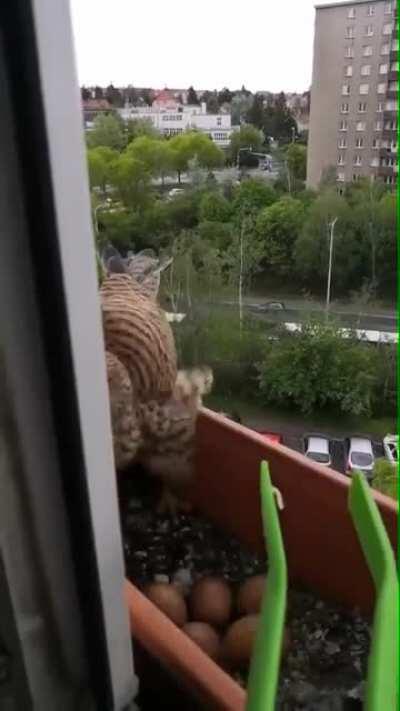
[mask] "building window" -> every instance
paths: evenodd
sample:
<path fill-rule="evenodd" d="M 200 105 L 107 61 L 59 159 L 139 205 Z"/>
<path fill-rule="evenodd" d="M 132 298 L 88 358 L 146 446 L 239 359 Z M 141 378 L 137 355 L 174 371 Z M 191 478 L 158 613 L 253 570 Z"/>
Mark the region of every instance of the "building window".
<path fill-rule="evenodd" d="M 393 185 L 395 182 L 395 177 L 392 175 L 388 175 L 390 176 L 385 176 L 385 184 L 389 185 Z"/>
<path fill-rule="evenodd" d="M 365 29 L 365 35 L 369 37 L 372 37 L 374 33 L 373 26 L 371 25 L 367 25 Z"/>
<path fill-rule="evenodd" d="M 390 51 L 390 45 L 386 43 L 387 44 L 383 44 L 381 48 L 381 55 L 389 55 Z"/>
<path fill-rule="evenodd" d="M 361 70 L 360 72 L 362 76 L 370 76 L 371 72 L 371 65 L 363 65 L 361 66 Z"/>
<path fill-rule="evenodd" d="M 355 8 L 350 8 L 348 11 L 348 18 L 350 19 L 354 19 L 356 16 L 356 12 Z"/>
<path fill-rule="evenodd" d="M 365 131 L 366 127 L 366 123 L 364 122 L 357 122 L 356 125 L 356 131 Z"/>
<path fill-rule="evenodd" d="M 337 176 L 337 181 L 340 182 L 345 182 L 345 173 L 340 171 L 338 171 Z"/>
<path fill-rule="evenodd" d="M 347 46 L 345 50 L 345 57 L 348 58 L 354 58 L 354 48 L 351 46 Z"/>
<path fill-rule="evenodd" d="M 388 70 L 388 64 L 380 64 L 379 67 L 379 74 L 387 74 Z"/>
<path fill-rule="evenodd" d="M 395 164 L 395 159 L 392 157 L 381 158 L 381 166 L 384 167 L 393 167 Z"/>
<path fill-rule="evenodd" d="M 385 14 L 392 14 L 392 2 L 386 2 L 385 5 Z"/>
<path fill-rule="evenodd" d="M 352 178 L 353 182 L 357 182 L 359 180 L 360 176 L 361 175 L 355 174 L 353 174 Z"/>
<path fill-rule="evenodd" d="M 359 91 L 360 95 L 367 95 L 369 92 L 369 84 L 365 83 L 366 84 L 360 84 Z"/>
<path fill-rule="evenodd" d="M 372 56 L 372 46 L 370 45 L 367 45 L 363 46 L 363 56 Z"/>
<path fill-rule="evenodd" d="M 396 92 L 397 88 L 397 82 L 395 81 L 389 81 L 388 88 L 389 92 Z"/>
<path fill-rule="evenodd" d="M 339 125 L 339 130 L 342 131 L 347 131 L 348 129 L 348 124 L 346 120 L 342 120 Z"/>
<path fill-rule="evenodd" d="M 375 15 L 375 7 L 373 5 L 369 5 L 369 7 L 367 9 L 367 16 L 371 16 L 370 17 Z"/>
<path fill-rule="evenodd" d="M 398 51 L 399 47 L 399 40 L 397 39 L 393 39 L 392 42 L 392 50 L 394 51 Z"/>
<path fill-rule="evenodd" d="M 380 121 L 376 121 L 374 125 L 374 130 L 377 131 L 381 131 L 382 129 L 382 122 Z"/>
<path fill-rule="evenodd" d="M 343 137 L 339 139 L 338 146 L 339 149 L 343 149 L 347 148 L 347 139 L 344 137 Z"/>
<path fill-rule="evenodd" d="M 372 148 L 375 149 L 379 149 L 380 147 L 380 139 L 378 138 L 374 138 L 372 142 Z"/>
<path fill-rule="evenodd" d="M 345 67 L 345 76 L 347 77 L 349 77 L 353 76 L 353 66 L 351 65 L 349 65 Z"/>
<path fill-rule="evenodd" d="M 358 107 L 358 112 L 361 113 L 365 113 L 367 110 L 367 103 L 365 102 L 359 102 Z"/>
<path fill-rule="evenodd" d="M 350 94 L 350 86 L 349 84 L 346 84 L 342 85 L 342 95 L 347 96 L 351 95 Z"/>
<path fill-rule="evenodd" d="M 354 158 L 353 165 L 357 166 L 361 166 L 362 164 L 362 159 L 361 155 L 355 155 Z"/>
<path fill-rule="evenodd" d="M 346 28 L 346 38 L 349 39 L 354 39 L 355 36 L 354 27 L 352 26 Z"/>
<path fill-rule="evenodd" d="M 388 139 L 382 139 L 381 144 L 381 148 L 386 149 L 388 149 L 389 145 L 389 143 Z"/>
<path fill-rule="evenodd" d="M 397 142 L 396 140 L 392 140 L 390 144 L 390 150 L 393 152 L 397 152 Z"/>
<path fill-rule="evenodd" d="M 390 71 L 393 72 L 397 72 L 398 70 L 398 62 L 393 62 L 390 67 Z"/>
<path fill-rule="evenodd" d="M 379 167 L 379 160 L 378 156 L 374 156 L 371 160 L 370 164 L 372 168 L 373 167 Z"/>
<path fill-rule="evenodd" d="M 223 118 L 219 117 L 217 119 L 217 126 L 219 126 L 220 127 L 222 123 L 222 119 Z"/>
<path fill-rule="evenodd" d="M 344 154 L 340 154 L 338 155 L 338 159 L 337 161 L 338 165 L 345 165 L 345 156 Z"/>
<path fill-rule="evenodd" d="M 364 138 L 356 138 L 356 148 L 363 148 L 364 146 Z"/>
<path fill-rule="evenodd" d="M 392 23 L 388 23 L 383 26 L 383 32 L 382 30 L 383 35 L 391 35 L 393 30 L 393 25 Z"/>
<path fill-rule="evenodd" d="M 384 108 L 383 102 L 378 102 L 376 111 L 380 113 L 383 112 Z"/>
<path fill-rule="evenodd" d="M 385 103 L 385 107 L 384 107 L 386 111 L 397 111 L 398 106 L 396 100 L 389 100 Z"/>
<path fill-rule="evenodd" d="M 386 124 L 384 126 L 385 130 L 396 131 L 397 131 L 397 122 L 394 120 L 390 120 L 384 123 Z"/>
<path fill-rule="evenodd" d="M 386 91 L 386 83 L 379 83 L 377 87 L 377 93 L 380 94 L 384 94 Z"/>
<path fill-rule="evenodd" d="M 347 103 L 342 103 L 340 108 L 340 112 L 343 113 L 348 113 L 349 111 L 349 104 Z"/>

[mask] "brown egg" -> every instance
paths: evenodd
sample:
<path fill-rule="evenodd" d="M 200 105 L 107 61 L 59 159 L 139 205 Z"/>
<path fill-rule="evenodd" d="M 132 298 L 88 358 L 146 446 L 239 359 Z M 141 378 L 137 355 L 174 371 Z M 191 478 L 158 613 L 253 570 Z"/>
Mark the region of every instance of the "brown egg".
<path fill-rule="evenodd" d="M 177 589 L 172 585 L 164 583 L 152 583 L 145 590 L 146 596 L 168 617 L 179 627 L 183 627 L 187 620 L 187 608 L 183 597 Z"/>
<path fill-rule="evenodd" d="M 243 583 L 239 590 L 237 604 L 239 613 L 242 615 L 257 614 L 261 612 L 262 599 L 266 581 L 266 576 L 262 575 L 258 575 L 250 578 Z"/>
<path fill-rule="evenodd" d="M 214 660 L 218 658 L 220 650 L 220 640 L 218 635 L 214 629 L 209 624 L 201 622 L 189 622 L 183 627 L 183 631 L 208 655 Z"/>
<path fill-rule="evenodd" d="M 232 604 L 232 594 L 229 586 L 223 579 L 219 578 L 207 577 L 196 582 L 192 590 L 190 597 L 190 607 L 192 618 L 196 621 L 205 622 L 218 627 L 227 624 L 231 616 Z"/>
<path fill-rule="evenodd" d="M 223 640 L 222 651 L 223 656 L 232 668 L 236 669 L 245 667 L 249 665 L 260 617 L 259 615 L 248 615 L 234 622 L 228 629 Z"/>

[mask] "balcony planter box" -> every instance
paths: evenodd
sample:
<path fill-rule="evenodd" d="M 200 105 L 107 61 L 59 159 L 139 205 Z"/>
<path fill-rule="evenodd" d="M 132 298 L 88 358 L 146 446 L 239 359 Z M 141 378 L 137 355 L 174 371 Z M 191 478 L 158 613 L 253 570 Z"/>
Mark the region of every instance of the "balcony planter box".
<path fill-rule="evenodd" d="M 324 467 L 283 446 L 268 442 L 260 435 L 204 408 L 198 420 L 197 477 L 192 493 L 192 501 L 205 515 L 256 551 L 263 552 L 264 548 L 260 510 L 259 471 L 261 459 L 268 460 L 273 483 L 281 492 L 285 504 L 280 516 L 286 552 L 290 581 L 312 589 L 322 597 L 345 605 L 350 608 L 358 607 L 365 615 L 372 613 L 374 602 L 373 585 L 348 510 L 349 478 Z M 246 693 L 234 680 L 210 659 L 128 581 L 125 592 L 133 637 L 174 676 L 205 708 L 235 711 L 245 708 Z M 390 499 L 375 491 L 375 498 L 392 544 L 396 546 L 397 524 L 397 505 Z"/>

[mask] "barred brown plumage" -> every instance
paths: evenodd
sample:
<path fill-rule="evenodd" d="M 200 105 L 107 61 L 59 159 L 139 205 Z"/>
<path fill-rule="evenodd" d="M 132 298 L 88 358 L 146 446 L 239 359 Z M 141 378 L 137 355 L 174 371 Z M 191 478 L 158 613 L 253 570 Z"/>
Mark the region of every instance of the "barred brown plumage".
<path fill-rule="evenodd" d="M 211 390 L 212 374 L 209 368 L 181 371 L 177 380 L 177 359 L 173 334 L 164 312 L 156 303 L 160 272 L 169 262 L 160 267 L 158 261 L 142 254 L 136 264 L 134 257 L 130 258 L 130 274 L 124 261 L 113 248 L 108 263 L 109 270 L 115 266 L 115 273 L 108 274 L 100 289 L 112 421 L 115 461 L 118 469 L 124 468 L 136 460 L 142 462 L 149 473 L 162 479 L 165 485 L 179 495 L 194 475 L 194 452 L 196 421 L 202 395 Z M 175 504 L 170 494 L 163 499 L 170 508 Z"/>

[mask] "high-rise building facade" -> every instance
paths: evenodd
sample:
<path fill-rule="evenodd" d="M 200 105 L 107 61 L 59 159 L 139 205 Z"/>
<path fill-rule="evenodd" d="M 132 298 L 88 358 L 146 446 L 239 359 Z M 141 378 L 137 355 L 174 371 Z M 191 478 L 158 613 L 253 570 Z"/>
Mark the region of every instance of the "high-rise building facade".
<path fill-rule="evenodd" d="M 384 0 L 367 1 L 357 0 L 353 2 L 332 3 L 316 6 L 313 70 L 307 173 L 307 187 L 317 188 L 324 175 L 335 173 L 337 186 L 364 177 L 379 178 L 389 185 L 395 185 L 397 173 L 398 50 L 397 11 L 396 2 Z"/>

